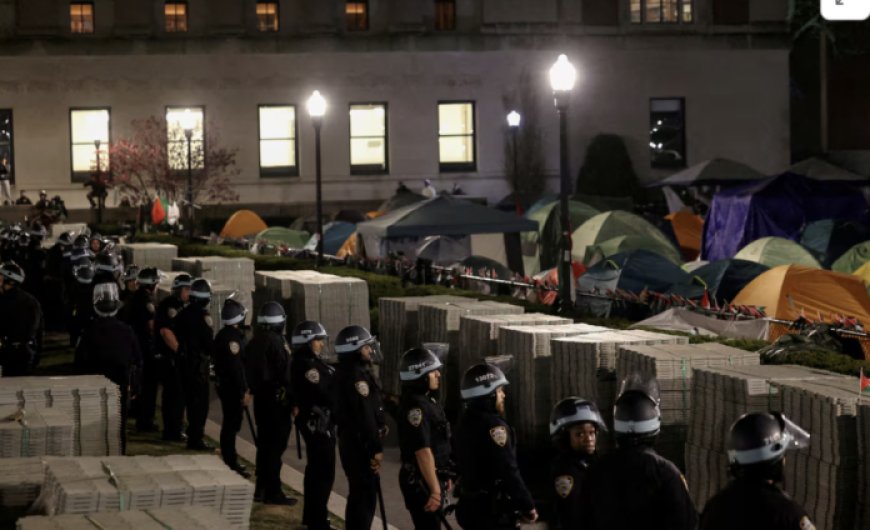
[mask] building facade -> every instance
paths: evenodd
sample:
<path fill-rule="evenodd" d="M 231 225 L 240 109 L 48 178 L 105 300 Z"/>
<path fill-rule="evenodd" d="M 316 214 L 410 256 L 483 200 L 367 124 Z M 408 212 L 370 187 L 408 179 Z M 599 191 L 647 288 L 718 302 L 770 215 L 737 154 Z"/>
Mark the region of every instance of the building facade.
<path fill-rule="evenodd" d="M 216 132 L 223 146 L 238 150 L 236 188 L 242 203 L 306 203 L 314 200 L 314 129 L 305 104 L 315 89 L 327 100 L 322 129 L 323 197 L 368 200 L 389 196 L 400 182 L 417 191 L 428 177 L 439 190 L 459 185 L 466 193 L 496 200 L 510 192 L 506 179 L 506 143 L 510 138 L 505 116 L 526 91 L 539 131 L 545 176 L 554 190 L 559 169 L 558 124 L 547 73 L 559 53 L 567 54 L 579 73 L 569 109 L 570 173 L 577 175 L 590 139 L 601 132 L 622 135 L 640 180 L 650 181 L 682 167 L 715 157 L 734 158 L 771 173 L 789 163 L 789 66 L 785 0 L 272 0 L 92 0 L 0 0 L 0 156 L 8 152 L 17 188 L 61 194 L 73 207 L 86 204 L 80 181 L 95 164 L 94 140 L 101 140 L 101 148 L 132 135 L 132 120 L 155 116 L 168 120 L 171 144 L 184 148 L 179 124 L 192 116 L 195 141 Z"/>

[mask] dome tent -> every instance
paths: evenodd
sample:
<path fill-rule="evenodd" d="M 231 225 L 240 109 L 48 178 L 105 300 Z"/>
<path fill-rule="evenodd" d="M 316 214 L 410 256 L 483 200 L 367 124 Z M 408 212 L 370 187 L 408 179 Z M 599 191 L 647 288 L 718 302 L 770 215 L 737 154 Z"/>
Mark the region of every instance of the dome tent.
<path fill-rule="evenodd" d="M 733 257 L 762 264 L 772 268 L 781 265 L 798 264 L 813 268 L 822 268 L 817 260 L 805 249 L 793 241 L 778 237 L 766 237 L 754 241 L 744 247 Z"/>
<path fill-rule="evenodd" d="M 653 225 L 639 216 L 625 211 L 615 210 L 596 215 L 577 228 L 572 235 L 572 258 L 586 263 L 596 251 L 606 257 L 616 253 L 640 249 L 651 251 L 667 259 L 675 264 L 681 264 L 682 260 L 679 252 L 667 237 Z"/>
<path fill-rule="evenodd" d="M 238 210 L 229 217 L 220 233 L 220 237 L 227 238 L 240 238 L 260 233 L 268 227 L 261 217 L 251 210 Z"/>

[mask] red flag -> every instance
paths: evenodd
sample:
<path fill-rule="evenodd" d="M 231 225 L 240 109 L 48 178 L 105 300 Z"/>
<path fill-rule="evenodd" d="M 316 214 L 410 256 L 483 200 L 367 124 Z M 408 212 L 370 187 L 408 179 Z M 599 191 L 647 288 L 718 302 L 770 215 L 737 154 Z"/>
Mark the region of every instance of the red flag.
<path fill-rule="evenodd" d="M 162 223 L 166 218 L 166 212 L 159 197 L 155 197 L 155 198 L 151 212 L 151 216 L 152 224 L 156 225 Z"/>
<path fill-rule="evenodd" d="M 701 300 L 700 304 L 703 309 L 710 309 L 711 306 L 709 296 L 707 289 L 705 289 Z"/>
<path fill-rule="evenodd" d="M 860 382 L 859 393 L 864 393 L 870 386 L 870 378 L 865 376 L 863 370 L 863 366 L 860 370 Z"/>

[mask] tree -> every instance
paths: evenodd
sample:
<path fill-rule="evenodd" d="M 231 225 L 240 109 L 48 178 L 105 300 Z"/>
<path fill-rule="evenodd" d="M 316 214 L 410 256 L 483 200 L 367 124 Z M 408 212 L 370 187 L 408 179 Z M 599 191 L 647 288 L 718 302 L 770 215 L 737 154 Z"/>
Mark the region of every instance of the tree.
<path fill-rule="evenodd" d="M 625 145 L 621 137 L 613 134 L 597 134 L 590 142 L 586 152 L 584 162 L 579 172 L 576 189 L 577 197 L 588 196 L 619 197 L 633 197 L 638 188 L 637 176 L 633 169 L 632 163 Z"/>
<path fill-rule="evenodd" d="M 528 70 L 522 70 L 514 91 L 502 97 L 506 115 L 513 109 L 521 114 L 521 123 L 517 132 L 516 173 L 514 169 L 514 144 L 511 133 L 506 136 L 504 146 L 505 175 L 518 201 L 538 198 L 545 191 L 546 183 L 541 138 L 539 97 Z"/>
<path fill-rule="evenodd" d="M 134 205 L 145 204 L 156 195 L 172 201 L 184 201 L 187 195 L 187 147 L 185 142 L 168 143 L 166 120 L 153 116 L 143 119 L 132 120 L 133 133 L 130 137 L 118 139 L 111 147 L 110 156 L 114 185 L 122 199 L 126 198 Z M 191 155 L 193 203 L 235 201 L 238 197 L 231 180 L 240 173 L 236 165 L 237 150 L 221 147 L 217 133 L 208 130 L 204 142 L 193 141 Z"/>

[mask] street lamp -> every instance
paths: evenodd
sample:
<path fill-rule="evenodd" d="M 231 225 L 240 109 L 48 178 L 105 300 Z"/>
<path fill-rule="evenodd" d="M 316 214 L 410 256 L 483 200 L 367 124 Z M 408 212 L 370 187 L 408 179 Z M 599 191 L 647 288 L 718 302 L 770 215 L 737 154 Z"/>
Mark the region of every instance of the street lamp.
<path fill-rule="evenodd" d="M 100 148 L 102 143 L 101 138 L 106 131 L 109 117 L 107 111 L 96 111 L 88 114 L 87 118 L 87 125 L 94 140 L 96 165 L 96 176 L 97 182 L 92 189 L 90 193 L 99 193 L 96 198 L 98 202 L 97 211 L 97 222 L 101 224 L 103 217 L 104 200 L 100 186 L 102 183 L 102 172 Z"/>
<path fill-rule="evenodd" d="M 517 111 L 513 110 L 507 115 L 507 122 L 512 134 L 513 167 L 513 177 L 515 184 L 515 189 L 517 188 L 516 183 L 518 179 L 518 147 L 517 136 L 518 130 L 521 120 L 521 116 Z M 520 198 L 518 192 L 515 200 L 517 207 L 518 213 L 519 211 Z"/>
<path fill-rule="evenodd" d="M 317 259 L 316 263 L 318 267 L 323 263 L 323 237 L 322 186 L 321 163 L 321 128 L 324 115 L 326 111 L 326 101 L 316 89 L 308 99 L 306 106 L 313 125 L 315 130 L 315 153 L 316 175 L 316 205 L 317 227 Z"/>
<path fill-rule="evenodd" d="M 94 141 L 96 160 L 96 174 L 97 182 L 92 189 L 90 193 L 99 192 L 98 186 L 101 180 L 101 172 L 100 149 L 101 141 L 98 136 Z M 98 202 L 97 213 L 97 223 L 102 224 L 103 215 L 102 217 L 104 202 L 101 195 L 96 196 Z"/>
<path fill-rule="evenodd" d="M 567 113 L 570 95 L 576 80 L 576 71 L 565 55 L 561 54 L 549 71 L 550 84 L 554 95 L 554 102 L 559 115 L 560 143 L 560 208 L 561 224 L 560 259 L 558 264 L 559 292 L 562 313 L 567 313 L 573 306 L 572 296 L 573 282 L 571 263 L 571 230 L 569 213 L 568 196 L 571 187 L 569 172 L 567 137 Z"/>
<path fill-rule="evenodd" d="M 192 163 L 192 138 L 194 129 L 196 125 L 196 119 L 190 109 L 185 109 L 179 119 L 179 122 L 183 130 L 187 143 L 187 194 L 186 192 L 188 207 L 188 222 L 189 224 L 188 231 L 189 236 L 192 240 L 194 233 L 194 220 L 195 216 L 193 198 Z"/>

